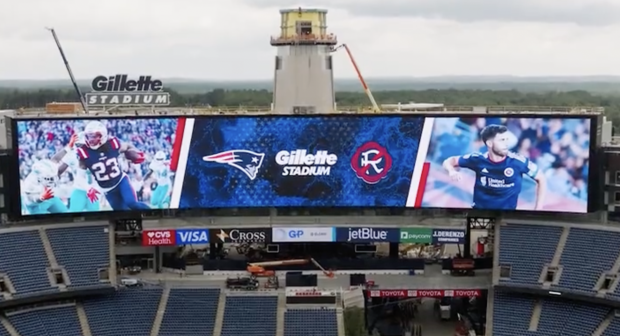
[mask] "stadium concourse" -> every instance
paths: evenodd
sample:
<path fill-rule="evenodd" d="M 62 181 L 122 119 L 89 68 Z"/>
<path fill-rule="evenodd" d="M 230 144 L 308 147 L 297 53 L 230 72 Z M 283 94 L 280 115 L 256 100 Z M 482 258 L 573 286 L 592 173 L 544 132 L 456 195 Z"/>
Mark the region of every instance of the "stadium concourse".
<path fill-rule="evenodd" d="M 258 336 L 345 335 L 342 310 L 360 290 L 349 288 L 319 289 L 332 292 L 337 298 L 333 303 L 296 304 L 290 298 L 295 292 L 291 289 L 264 289 L 249 292 L 225 289 L 222 282 L 213 277 L 208 281 L 205 276 L 179 278 L 177 273 L 143 274 L 141 282 L 135 283 L 117 275 L 115 226 L 107 224 L 56 225 L 14 227 L 0 229 L 0 336 L 111 336 L 132 335 L 156 336 L 212 335 L 229 336 L 245 335 Z M 614 228 L 568 224 L 528 224 L 508 222 L 495 225 L 495 254 L 493 282 L 488 298 L 487 335 L 511 336 L 526 335 L 550 336 L 555 335 L 620 336 L 620 318 L 614 308 L 620 306 L 620 289 L 617 285 L 620 262 L 620 230 Z M 375 277 L 375 286 L 381 292 L 387 282 L 387 277 Z M 446 335 L 423 329 L 423 335 Z"/>

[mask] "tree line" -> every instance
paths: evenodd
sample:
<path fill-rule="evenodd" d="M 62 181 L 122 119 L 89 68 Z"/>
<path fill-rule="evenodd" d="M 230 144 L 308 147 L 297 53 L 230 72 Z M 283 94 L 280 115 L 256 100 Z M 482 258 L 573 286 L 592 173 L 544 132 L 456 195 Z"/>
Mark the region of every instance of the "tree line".
<path fill-rule="evenodd" d="M 431 89 L 415 91 L 410 90 L 388 91 L 378 91 L 374 93 L 375 99 L 381 104 L 406 103 L 410 102 L 427 103 L 439 103 L 456 106 L 508 106 L 512 105 L 529 106 L 600 106 L 606 108 L 606 115 L 616 122 L 620 122 L 620 96 L 612 95 L 599 95 L 584 91 L 552 92 L 523 92 L 515 90 L 464 90 L 448 89 L 442 90 Z M 207 92 L 196 94 L 182 94 L 172 89 L 167 89 L 171 96 L 171 106 L 176 107 L 269 106 L 272 101 L 272 93 L 267 90 L 235 90 L 215 89 Z M 49 89 L 33 90 L 0 89 L 0 109 L 43 108 L 47 102 L 73 102 L 77 100 L 74 91 Z M 368 97 L 362 92 L 336 92 L 336 100 L 339 106 L 356 106 L 369 105 Z"/>

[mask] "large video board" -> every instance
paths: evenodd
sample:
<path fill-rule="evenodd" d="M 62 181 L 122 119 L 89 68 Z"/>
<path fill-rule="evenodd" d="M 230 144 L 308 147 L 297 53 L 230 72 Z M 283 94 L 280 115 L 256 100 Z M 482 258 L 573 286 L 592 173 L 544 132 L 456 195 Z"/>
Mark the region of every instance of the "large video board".
<path fill-rule="evenodd" d="M 163 118 L 49 119 L 16 120 L 15 145 L 19 150 L 19 173 L 21 184 L 22 215 L 178 208 L 269 207 L 414 207 L 576 212 L 583 213 L 588 211 L 588 182 L 591 118 L 566 118 L 432 117 L 391 115 L 387 116 L 282 116 Z"/>

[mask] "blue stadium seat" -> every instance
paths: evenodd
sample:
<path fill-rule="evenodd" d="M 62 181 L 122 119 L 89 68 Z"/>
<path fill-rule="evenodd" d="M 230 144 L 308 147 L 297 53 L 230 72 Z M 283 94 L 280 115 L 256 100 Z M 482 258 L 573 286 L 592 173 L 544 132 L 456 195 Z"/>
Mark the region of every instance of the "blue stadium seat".
<path fill-rule="evenodd" d="M 610 270 L 618 257 L 620 253 L 620 232 L 615 232 L 576 228 L 571 228 L 565 247 L 563 251 L 560 263 L 563 267 L 558 289 L 569 289 L 575 291 L 588 292 L 595 293 L 594 288 L 602 273 Z"/>
<path fill-rule="evenodd" d="M 610 308 L 560 299 L 536 298 L 522 294 L 515 294 L 496 292 L 494 297 L 493 322 L 493 336 L 528 336 L 591 335 L 605 318 L 609 312 Z M 536 333 L 528 330 L 536 300 L 542 300 L 541 313 Z"/>
<path fill-rule="evenodd" d="M 277 312 L 278 300 L 277 296 L 229 296 L 226 300 L 225 313 L 221 336 L 273 336 L 276 334 L 277 322 Z"/>
<path fill-rule="evenodd" d="M 602 335 L 603 336 L 616 336 L 620 335 L 620 317 L 614 317 L 614 318 L 610 324 Z"/>
<path fill-rule="evenodd" d="M 552 260 L 558 245 L 563 228 L 555 226 L 509 224 L 501 227 L 500 234 L 500 242 L 499 261 L 500 265 L 511 265 L 511 276 L 510 280 L 500 279 L 500 283 L 510 283 L 522 285 L 539 285 L 538 281 L 544 266 Z"/>
<path fill-rule="evenodd" d="M 21 336 L 40 336 L 44 335 L 65 336 L 83 336 L 75 305 L 62 307 L 38 309 L 18 313 L 9 317 L 9 320 Z"/>
<path fill-rule="evenodd" d="M 38 231 L 32 230 L 33 231 L 12 232 L 0 234 L 0 269 L 0 273 L 7 273 L 14 286 L 17 293 L 16 296 L 20 294 L 28 294 L 41 291 L 54 291 L 58 289 L 51 287 L 48 276 L 47 269 L 50 265 Z"/>
<path fill-rule="evenodd" d="M 533 335 L 527 332 L 531 318 L 532 312 L 535 302 L 533 298 L 517 294 L 504 293 L 496 291 L 494 295 L 493 312 L 493 336 L 516 336 Z"/>
<path fill-rule="evenodd" d="M 290 309 L 285 313 L 284 336 L 338 336 L 338 329 L 336 313 L 336 309 Z"/>
<path fill-rule="evenodd" d="M 109 233 L 105 232 L 106 226 L 92 226 L 88 227 L 75 227 L 51 229 L 46 230 L 55 255 L 59 265 L 64 266 L 71 282 L 71 287 L 99 285 L 99 269 L 109 267 L 110 261 L 109 242 L 110 244 Z"/>
<path fill-rule="evenodd" d="M 171 290 L 167 304 L 165 314 L 160 329 L 159 336 L 209 336 L 213 335 L 214 324 L 218 308 L 220 289 L 186 289 L 178 288 Z"/>
<path fill-rule="evenodd" d="M 162 288 L 145 288 L 143 289 L 123 289 L 111 295 L 97 298 L 86 299 L 84 302 L 84 308 L 86 312 L 91 330 L 94 336 L 150 336 L 151 331 L 158 308 L 162 292 Z"/>
<path fill-rule="evenodd" d="M 10 336 L 10 334 L 6 330 L 0 323 L 0 336 Z"/>

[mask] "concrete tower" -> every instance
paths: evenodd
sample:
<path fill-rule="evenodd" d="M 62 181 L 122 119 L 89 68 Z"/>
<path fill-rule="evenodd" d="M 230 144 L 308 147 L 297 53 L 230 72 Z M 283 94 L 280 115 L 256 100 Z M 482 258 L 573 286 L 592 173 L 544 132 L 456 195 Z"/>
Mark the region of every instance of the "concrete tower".
<path fill-rule="evenodd" d="M 336 36 L 327 33 L 326 16 L 328 10 L 310 9 L 300 9 L 281 10 L 281 27 L 280 36 L 271 38 L 271 45 L 278 48 L 275 64 L 275 70 L 273 96 L 274 112 L 286 114 L 295 113 L 304 114 L 333 112 L 335 105 L 332 59 L 331 51 L 337 43 Z"/>

